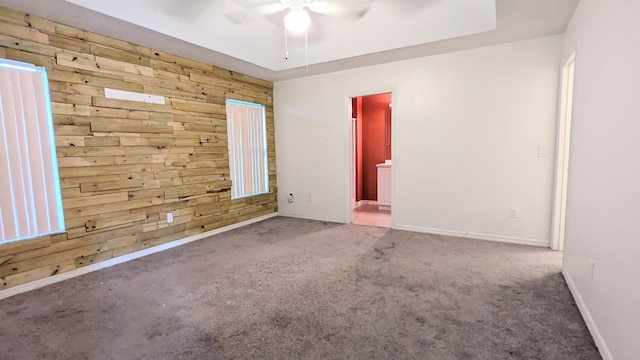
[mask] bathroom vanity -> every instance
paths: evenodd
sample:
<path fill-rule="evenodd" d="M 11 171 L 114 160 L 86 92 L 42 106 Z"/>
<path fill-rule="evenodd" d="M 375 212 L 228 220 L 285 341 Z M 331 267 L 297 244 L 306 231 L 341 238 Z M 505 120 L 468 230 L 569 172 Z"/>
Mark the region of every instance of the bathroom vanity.
<path fill-rule="evenodd" d="M 382 210 L 391 210 L 391 160 L 385 160 L 385 162 L 380 164 L 376 164 L 377 170 L 377 198 L 378 208 Z"/>

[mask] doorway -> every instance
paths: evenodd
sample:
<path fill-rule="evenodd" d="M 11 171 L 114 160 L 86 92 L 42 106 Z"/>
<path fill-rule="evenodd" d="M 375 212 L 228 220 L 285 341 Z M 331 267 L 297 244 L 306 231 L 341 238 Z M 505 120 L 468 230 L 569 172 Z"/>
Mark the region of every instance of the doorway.
<path fill-rule="evenodd" d="M 351 180 L 351 218 L 353 224 L 387 227 L 391 227 L 391 181 L 392 159 L 392 93 L 383 93 L 373 95 L 359 96 L 350 98 L 351 106 Z"/>
<path fill-rule="evenodd" d="M 560 113 L 557 132 L 556 173 L 554 195 L 554 203 L 552 229 L 552 240 L 551 249 L 563 252 L 565 231 L 567 192 L 570 144 L 571 136 L 571 127 L 573 100 L 575 61 L 575 52 L 573 52 L 563 66 L 562 79 L 562 87 L 560 103 Z"/>

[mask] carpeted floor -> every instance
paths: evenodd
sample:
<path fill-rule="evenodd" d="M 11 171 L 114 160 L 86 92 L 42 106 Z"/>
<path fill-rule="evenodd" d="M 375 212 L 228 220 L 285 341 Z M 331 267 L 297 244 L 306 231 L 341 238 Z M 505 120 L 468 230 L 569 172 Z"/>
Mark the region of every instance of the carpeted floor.
<path fill-rule="evenodd" d="M 561 254 L 545 249 L 414 233 L 364 226 L 335 224 L 279 217 L 0 301 L 0 359 L 26 359 L 555 359 L 601 359 L 560 273 Z"/>

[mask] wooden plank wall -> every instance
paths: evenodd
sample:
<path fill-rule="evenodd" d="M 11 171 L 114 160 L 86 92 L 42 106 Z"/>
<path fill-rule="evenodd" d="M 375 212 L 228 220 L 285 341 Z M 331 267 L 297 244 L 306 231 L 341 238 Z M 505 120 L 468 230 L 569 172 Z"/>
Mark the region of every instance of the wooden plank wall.
<path fill-rule="evenodd" d="M 0 57 L 46 66 L 48 70 L 64 210 L 67 233 L 0 245 L 0 290 L 61 273 L 167 242 L 271 213 L 277 212 L 272 83 L 160 51 L 110 38 L 5 8 L 0 8 Z M 231 201 L 225 111 L 225 98 L 250 101 L 266 105 L 268 134 L 269 194 Z M 165 96 L 166 106 L 104 98 L 105 88 L 109 88 Z M 167 212 L 174 212 L 174 222 L 169 224 L 166 219 Z"/>

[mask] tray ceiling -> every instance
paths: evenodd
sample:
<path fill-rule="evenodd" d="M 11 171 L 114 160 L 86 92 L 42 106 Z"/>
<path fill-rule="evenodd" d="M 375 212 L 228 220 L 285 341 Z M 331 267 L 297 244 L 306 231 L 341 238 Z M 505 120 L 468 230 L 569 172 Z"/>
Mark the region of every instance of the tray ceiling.
<path fill-rule="evenodd" d="M 426 56 L 475 48 L 563 33 L 580 0 L 334 0 L 346 4 L 371 3 L 369 10 L 361 19 L 313 14 L 308 37 L 308 70 L 305 66 L 304 37 L 289 36 L 289 59 L 285 60 L 284 12 L 268 16 L 259 16 L 249 10 L 255 4 L 276 3 L 280 0 L 0 0 L 0 5 L 48 18 L 58 22 L 218 66 L 271 81 L 277 81 Z"/>
<path fill-rule="evenodd" d="M 146 28 L 197 45 L 249 62 L 273 71 L 279 71 L 305 66 L 305 46 L 304 35 L 289 35 L 289 60 L 285 59 L 284 11 L 270 16 L 260 16 L 250 9 L 257 3 L 266 3 L 249 0 L 210 0 L 188 1 L 162 0 L 67 0 L 72 3 Z M 458 37 L 494 30 L 496 26 L 496 13 L 495 0 L 434 0 L 414 1 L 379 0 L 372 1 L 368 12 L 358 20 L 346 17 L 312 14 L 312 24 L 308 34 L 308 64 L 316 64 Z M 333 0 L 340 3 L 349 4 L 348 0 Z M 271 0 L 270 3 L 278 4 L 280 0 Z"/>

